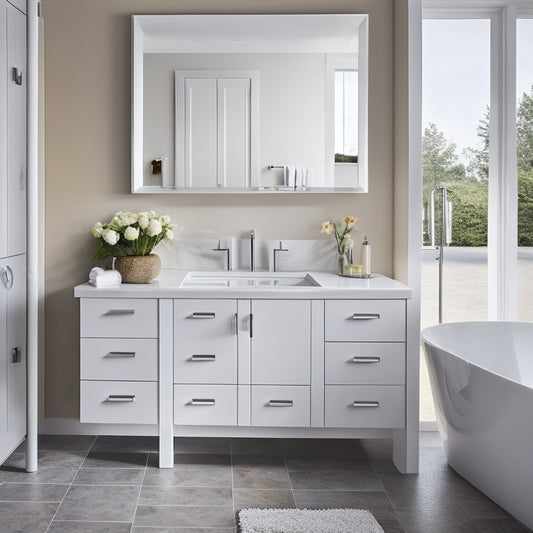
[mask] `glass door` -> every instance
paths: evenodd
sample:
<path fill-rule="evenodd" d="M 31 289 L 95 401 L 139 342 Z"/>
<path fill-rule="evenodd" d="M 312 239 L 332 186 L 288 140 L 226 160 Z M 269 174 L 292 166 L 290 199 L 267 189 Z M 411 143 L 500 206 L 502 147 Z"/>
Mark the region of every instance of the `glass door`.
<path fill-rule="evenodd" d="M 487 236 L 488 208 L 489 131 L 491 22 L 490 18 L 450 19 L 424 19 L 423 24 L 423 55 L 422 72 L 423 94 L 422 170 L 423 180 L 423 222 L 421 320 L 422 328 L 442 322 L 488 320 Z M 425 359 L 421 354 L 420 421 L 425 422 L 435 421 L 435 416 Z"/>

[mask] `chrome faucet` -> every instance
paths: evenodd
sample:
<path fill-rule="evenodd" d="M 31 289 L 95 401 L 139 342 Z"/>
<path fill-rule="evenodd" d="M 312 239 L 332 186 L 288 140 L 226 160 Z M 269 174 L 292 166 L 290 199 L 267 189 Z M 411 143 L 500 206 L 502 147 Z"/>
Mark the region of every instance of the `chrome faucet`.
<path fill-rule="evenodd" d="M 218 252 L 225 252 L 226 254 L 226 267 L 227 271 L 231 271 L 230 260 L 230 250 L 228 247 L 224 248 L 221 248 L 221 242 L 219 238 L 218 243 L 218 247 L 211 250 L 213 251 Z"/>
<path fill-rule="evenodd" d="M 255 271 L 255 231 L 254 229 L 250 229 L 250 271 Z"/>

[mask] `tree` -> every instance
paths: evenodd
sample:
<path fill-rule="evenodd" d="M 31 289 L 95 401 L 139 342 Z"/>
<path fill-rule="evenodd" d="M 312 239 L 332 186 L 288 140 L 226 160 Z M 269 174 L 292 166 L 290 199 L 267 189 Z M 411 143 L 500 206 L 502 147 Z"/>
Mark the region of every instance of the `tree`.
<path fill-rule="evenodd" d="M 489 137 L 490 115 L 490 109 L 487 105 L 483 118 L 481 119 L 477 128 L 477 135 L 482 139 L 482 145 L 481 149 L 465 148 L 464 153 L 470 160 L 467 166 L 467 171 L 475 177 L 479 181 L 488 180 L 489 174 Z"/>

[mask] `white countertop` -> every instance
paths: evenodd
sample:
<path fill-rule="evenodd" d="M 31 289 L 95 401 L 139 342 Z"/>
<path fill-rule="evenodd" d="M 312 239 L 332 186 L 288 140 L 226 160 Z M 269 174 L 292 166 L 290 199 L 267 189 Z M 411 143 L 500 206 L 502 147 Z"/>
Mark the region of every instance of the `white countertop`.
<path fill-rule="evenodd" d="M 80 298 L 189 298 L 294 299 L 348 299 L 357 298 L 388 299 L 404 299 L 412 297 L 412 290 L 404 284 L 379 274 L 374 274 L 368 279 L 342 277 L 333 272 L 311 271 L 301 272 L 302 277 L 309 273 L 320 286 L 289 286 L 273 287 L 269 286 L 231 287 L 211 286 L 179 287 L 189 270 L 163 270 L 157 279 L 149 284 L 122 284 L 118 287 L 96 288 L 86 282 L 75 287 L 74 296 Z M 273 277 L 299 274 L 294 272 L 268 273 L 262 272 L 262 275 L 268 274 Z M 223 272 L 211 273 L 220 277 Z M 206 272 L 198 272 L 203 276 L 209 276 Z M 251 275 L 255 273 L 241 273 Z"/>

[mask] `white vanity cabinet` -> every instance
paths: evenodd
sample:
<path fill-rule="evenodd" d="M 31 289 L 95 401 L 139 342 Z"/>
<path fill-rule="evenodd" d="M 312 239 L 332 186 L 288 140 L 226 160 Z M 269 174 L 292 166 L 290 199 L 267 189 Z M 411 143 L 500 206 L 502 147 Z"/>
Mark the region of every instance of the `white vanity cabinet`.
<path fill-rule="evenodd" d="M 97 298 L 99 299 L 81 299 L 80 320 L 81 337 L 80 346 L 80 421 L 92 423 L 137 424 L 155 424 L 158 420 L 158 301 L 154 299 L 125 299 Z"/>

